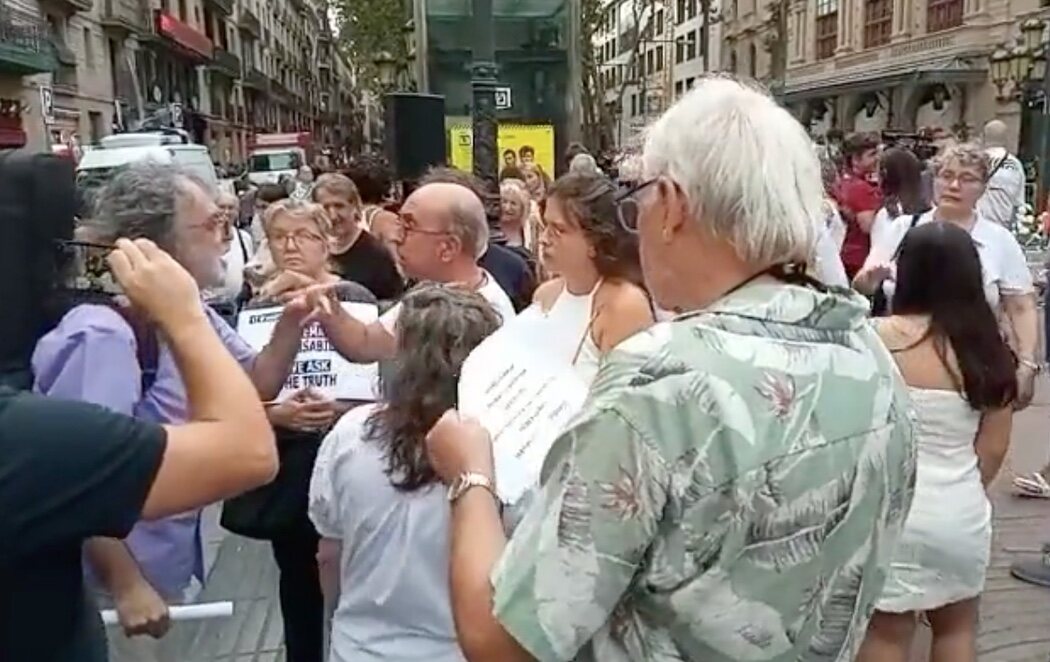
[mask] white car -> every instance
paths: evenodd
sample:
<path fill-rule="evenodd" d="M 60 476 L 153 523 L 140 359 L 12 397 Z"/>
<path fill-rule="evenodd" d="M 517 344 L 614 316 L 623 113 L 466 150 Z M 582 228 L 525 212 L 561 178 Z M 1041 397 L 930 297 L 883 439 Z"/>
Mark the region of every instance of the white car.
<path fill-rule="evenodd" d="M 99 146 L 84 153 L 77 167 L 77 187 L 89 209 L 96 192 L 109 181 L 120 168 L 134 162 L 150 159 L 163 163 L 174 163 L 209 186 L 214 191 L 219 191 L 219 178 L 207 147 L 188 143 L 182 132 L 148 132 L 119 134 L 103 138 Z"/>

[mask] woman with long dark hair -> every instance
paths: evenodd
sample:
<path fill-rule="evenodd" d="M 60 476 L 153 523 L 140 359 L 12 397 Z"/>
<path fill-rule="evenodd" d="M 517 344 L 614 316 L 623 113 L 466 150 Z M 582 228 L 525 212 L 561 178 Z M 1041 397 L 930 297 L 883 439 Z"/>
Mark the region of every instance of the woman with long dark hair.
<path fill-rule="evenodd" d="M 336 601 L 328 659 L 332 662 L 464 662 L 452 621 L 449 592 L 449 506 L 445 490 L 427 459 L 424 436 L 446 410 L 456 405 L 459 369 L 470 352 L 502 322 L 487 300 L 468 290 L 450 286 L 420 285 L 403 299 L 398 325 L 396 358 L 380 370 L 381 404 L 357 408 L 345 415 L 321 446 L 310 488 L 310 516 L 323 538 L 320 557 L 322 584 L 329 600 Z"/>
<path fill-rule="evenodd" d="M 862 662 L 907 662 L 919 611 L 926 613 L 932 629 L 931 662 L 972 662 L 976 660 L 977 603 L 983 589 L 991 542 L 991 508 L 985 490 L 998 473 L 1009 445 L 1014 400 L 1018 390 L 1013 357 L 1000 333 L 997 319 L 984 295 L 981 260 L 968 232 L 951 223 L 929 223 L 911 230 L 905 237 L 897 261 L 898 280 L 892 303 L 893 316 L 877 321 L 879 333 L 896 360 L 917 410 L 919 440 L 914 500 L 890 566 L 889 575 L 858 660 Z"/>
<path fill-rule="evenodd" d="M 930 202 L 923 196 L 922 175 L 922 164 L 912 151 L 903 148 L 895 147 L 887 150 L 882 154 L 880 161 L 880 182 L 883 198 L 883 205 L 873 221 L 872 238 L 873 245 L 880 240 L 883 233 L 902 216 L 910 218 L 925 212 L 930 208 Z"/>

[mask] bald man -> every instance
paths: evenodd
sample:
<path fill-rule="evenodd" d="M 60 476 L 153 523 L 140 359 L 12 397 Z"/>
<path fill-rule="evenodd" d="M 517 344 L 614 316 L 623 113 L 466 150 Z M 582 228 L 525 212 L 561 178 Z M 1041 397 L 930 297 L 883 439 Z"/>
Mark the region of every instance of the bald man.
<path fill-rule="evenodd" d="M 509 297 L 490 274 L 476 263 L 488 247 L 488 228 L 483 204 L 471 190 L 461 185 L 448 183 L 434 183 L 422 186 L 407 198 L 400 211 L 400 226 L 395 242 L 400 262 L 407 277 L 417 280 L 461 285 L 475 291 L 488 300 L 505 321 L 514 316 L 515 312 Z M 320 320 L 330 341 L 339 353 L 351 361 L 368 363 L 393 357 L 396 351 L 396 323 L 401 309 L 399 303 L 374 323 L 366 325 L 349 316 L 338 306 L 330 306 L 330 312 L 322 314 Z"/>
<path fill-rule="evenodd" d="M 1025 175 L 1022 163 L 1007 150 L 1008 130 L 1006 124 L 998 120 L 993 120 L 984 125 L 982 142 L 990 161 L 989 176 L 985 192 L 978 202 L 977 209 L 982 217 L 996 222 L 1012 230 L 1016 227 L 1021 218 L 1026 201 L 1025 196 Z"/>

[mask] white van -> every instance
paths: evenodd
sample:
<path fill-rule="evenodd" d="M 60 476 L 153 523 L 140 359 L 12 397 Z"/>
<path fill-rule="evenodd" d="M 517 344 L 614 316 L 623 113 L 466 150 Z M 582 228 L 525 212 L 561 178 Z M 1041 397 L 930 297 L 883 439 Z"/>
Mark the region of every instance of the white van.
<path fill-rule="evenodd" d="M 182 141 L 187 139 L 180 132 L 118 134 L 103 138 L 99 146 L 84 153 L 77 167 L 77 187 L 86 202 L 90 202 L 96 192 L 110 180 L 118 169 L 131 163 L 147 159 L 153 159 L 161 163 L 174 163 L 209 186 L 214 191 L 219 191 L 219 179 L 207 147 Z"/>

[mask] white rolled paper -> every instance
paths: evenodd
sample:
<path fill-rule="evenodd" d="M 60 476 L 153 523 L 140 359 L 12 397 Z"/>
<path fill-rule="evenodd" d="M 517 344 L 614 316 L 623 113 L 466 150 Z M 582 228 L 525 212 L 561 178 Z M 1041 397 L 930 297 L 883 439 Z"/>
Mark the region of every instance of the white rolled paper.
<path fill-rule="evenodd" d="M 219 602 L 169 606 L 169 620 L 176 621 L 200 620 L 233 616 L 233 601 L 221 601 Z M 116 611 L 112 609 L 108 609 L 101 612 L 103 623 L 107 625 L 116 625 L 119 621 Z"/>

